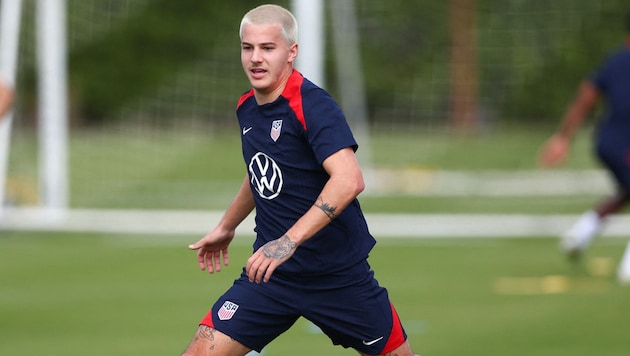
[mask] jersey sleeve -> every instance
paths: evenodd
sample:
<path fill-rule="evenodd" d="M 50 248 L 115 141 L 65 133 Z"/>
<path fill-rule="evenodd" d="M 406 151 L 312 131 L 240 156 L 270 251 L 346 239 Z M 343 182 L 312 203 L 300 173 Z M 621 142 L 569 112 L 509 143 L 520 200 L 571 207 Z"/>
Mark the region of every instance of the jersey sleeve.
<path fill-rule="evenodd" d="M 589 78 L 590 82 L 594 84 L 600 92 L 607 92 L 608 86 L 608 81 L 611 75 L 611 66 L 614 56 L 610 56 L 600 63 L 599 67 L 593 72 Z"/>
<path fill-rule="evenodd" d="M 321 89 L 314 89 L 302 94 L 304 99 L 303 104 L 305 123 L 305 135 L 312 148 L 317 160 L 320 165 L 324 160 L 334 153 L 347 147 L 351 147 L 355 152 L 359 147 L 353 135 L 345 117 L 340 107 L 330 95 Z"/>

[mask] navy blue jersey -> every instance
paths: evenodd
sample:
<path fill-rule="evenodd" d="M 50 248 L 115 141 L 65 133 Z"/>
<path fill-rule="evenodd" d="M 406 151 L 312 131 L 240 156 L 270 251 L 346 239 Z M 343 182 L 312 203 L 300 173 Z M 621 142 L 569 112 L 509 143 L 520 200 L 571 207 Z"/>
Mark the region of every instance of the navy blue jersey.
<path fill-rule="evenodd" d="M 628 45 L 613 54 L 605 60 L 603 65 L 592 75 L 590 80 L 602 94 L 606 101 L 606 110 L 598 126 L 596 138 L 595 150 L 598 158 L 610 171 L 620 190 L 625 191 L 630 191 L 630 49 Z"/>
<path fill-rule="evenodd" d="M 242 152 L 249 176 L 256 207 L 256 239 L 254 243 L 254 251 L 270 241 L 280 237 L 302 216 L 312 207 L 329 178 L 321 163 L 333 153 L 348 147 L 358 148 L 341 108 L 328 93 L 303 77 L 298 71 L 294 70 L 281 96 L 273 102 L 258 106 L 252 90 L 244 94 L 238 102 L 237 112 L 242 138 Z M 375 242 L 369 231 L 358 201 L 355 199 L 338 217 L 298 248 L 292 258 L 281 265 L 274 273 L 287 274 L 314 275 L 336 272 L 353 266 L 366 259 Z"/>
<path fill-rule="evenodd" d="M 608 57 L 603 64 L 591 77 L 591 81 L 605 97 L 606 103 L 606 111 L 600 123 L 600 134 L 605 136 L 600 138 L 608 138 L 608 135 L 623 135 L 623 141 L 630 142 L 630 48 L 626 46 Z"/>

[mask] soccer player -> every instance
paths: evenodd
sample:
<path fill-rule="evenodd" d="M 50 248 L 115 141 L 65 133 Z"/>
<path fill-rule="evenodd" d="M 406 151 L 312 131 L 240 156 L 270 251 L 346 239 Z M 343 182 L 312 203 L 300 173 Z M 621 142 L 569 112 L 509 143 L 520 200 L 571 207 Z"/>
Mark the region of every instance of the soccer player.
<path fill-rule="evenodd" d="M 570 257 L 577 257 L 585 250 L 601 229 L 606 217 L 619 211 L 627 205 L 630 200 L 630 13 L 626 19 L 627 34 L 624 46 L 608 57 L 594 73 L 580 84 L 576 97 L 569 105 L 558 129 L 547 142 L 541 152 L 540 161 L 543 166 L 553 166 L 562 163 L 568 155 L 572 138 L 586 117 L 595 107 L 602 97 L 606 98 L 607 110 L 599 123 L 594 147 L 598 157 L 605 168 L 609 171 L 617 186 L 616 193 L 583 214 L 579 220 L 562 236 L 561 247 Z M 618 271 L 620 279 L 630 279 L 630 266 L 624 267 L 622 263 Z"/>
<path fill-rule="evenodd" d="M 241 21 L 240 29 L 242 66 L 252 88 L 240 97 L 236 107 L 247 174 L 238 192 L 219 223 L 211 232 L 189 247 L 197 251 L 197 259 L 201 269 L 212 273 L 228 263 L 228 246 L 234 237 L 236 227 L 255 209 L 256 237 L 252 254 L 238 279 L 216 302 L 202 321 L 184 355 L 244 355 L 253 350 L 258 352 L 290 327 L 300 316 L 308 319 L 320 328 L 335 344 L 355 349 L 362 355 L 413 355 L 400 319 L 389 298 L 387 290 L 379 285 L 367 261 L 368 254 L 375 244 L 356 197 L 364 188 L 362 173 L 355 155 L 357 145 L 340 108 L 328 93 L 305 78 L 292 67 L 298 53 L 296 20 L 289 11 L 277 5 L 262 5 L 248 12 Z"/>

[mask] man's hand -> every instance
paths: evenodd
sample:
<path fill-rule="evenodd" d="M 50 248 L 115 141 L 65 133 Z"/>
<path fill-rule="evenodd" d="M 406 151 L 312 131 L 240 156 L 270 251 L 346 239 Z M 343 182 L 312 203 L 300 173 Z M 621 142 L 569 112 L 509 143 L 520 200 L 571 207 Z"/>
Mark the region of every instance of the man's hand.
<path fill-rule="evenodd" d="M 569 153 L 570 147 L 570 140 L 565 136 L 559 134 L 555 134 L 549 139 L 543 147 L 540 153 L 539 158 L 539 165 L 546 168 L 556 166 L 562 164 L 566 159 Z"/>
<path fill-rule="evenodd" d="M 220 231 L 215 229 L 197 242 L 188 246 L 189 249 L 194 250 L 198 250 L 197 255 L 197 260 L 201 270 L 206 270 L 210 273 L 221 271 L 221 260 L 226 267 L 229 263 L 228 247 L 235 234 L 235 231 Z"/>
<path fill-rule="evenodd" d="M 289 259 L 294 253 L 297 248 L 297 243 L 291 241 L 287 235 L 284 235 L 278 239 L 268 242 L 259 249 L 248 259 L 246 269 L 250 282 L 260 283 L 261 280 L 268 282 L 271 276 L 277 267 Z"/>

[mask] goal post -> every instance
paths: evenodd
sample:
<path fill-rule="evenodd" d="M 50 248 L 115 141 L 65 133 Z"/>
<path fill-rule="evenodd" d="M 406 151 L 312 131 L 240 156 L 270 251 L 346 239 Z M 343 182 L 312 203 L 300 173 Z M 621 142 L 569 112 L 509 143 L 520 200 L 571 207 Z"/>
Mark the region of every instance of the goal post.
<path fill-rule="evenodd" d="M 66 11 L 65 0 L 36 0 L 36 40 L 38 87 L 38 145 L 40 208 L 47 213 L 64 212 L 68 207 L 68 138 L 66 36 Z M 20 20 L 22 13 L 22 0 L 3 0 L 0 15 L 0 71 L 3 78 L 11 87 L 15 87 L 20 33 Z M 14 113 L 10 111 L 0 123 L 0 216 L 4 209 L 10 152 L 11 129 Z"/>
<path fill-rule="evenodd" d="M 307 1 L 299 0 L 292 0 L 291 7 L 294 14 L 299 25 L 298 41 L 299 45 L 299 54 L 296 63 L 296 67 L 310 80 L 321 87 L 325 87 L 324 70 L 324 58 L 325 50 L 324 43 L 325 39 L 324 30 L 324 0 L 311 0 Z"/>
<path fill-rule="evenodd" d="M 331 20 L 335 29 L 332 33 L 333 48 L 337 70 L 337 74 L 340 96 L 340 102 L 357 139 L 362 147 L 358 154 L 358 158 L 363 167 L 366 180 L 370 180 L 370 172 L 372 167 L 369 138 L 369 131 L 367 119 L 367 107 L 365 95 L 359 44 L 359 33 L 354 0 L 337 0 L 334 2 L 329 0 Z M 312 81 L 322 87 L 326 87 L 324 71 L 325 37 L 326 21 L 325 13 L 326 1 L 322 0 L 303 1 L 299 0 L 292 0 L 292 10 L 300 26 L 299 35 L 300 52 L 295 66 L 307 77 Z"/>
<path fill-rule="evenodd" d="M 18 53 L 22 0 L 2 0 L 0 8 L 0 72 L 1 80 L 14 89 L 16 80 L 16 68 Z M 13 111 L 9 110 L 4 117 L 0 118 L 0 216 L 2 216 L 5 194 L 6 179 L 8 170 L 10 139 L 10 135 L 13 117 Z"/>
<path fill-rule="evenodd" d="M 331 19 L 335 30 L 332 34 L 332 38 L 339 86 L 340 100 L 350 125 L 353 130 L 354 134 L 362 148 L 357 153 L 357 157 L 363 168 L 364 176 L 368 187 L 373 188 L 371 147 L 370 140 L 370 131 L 368 121 L 367 103 L 360 48 L 360 33 L 354 0 L 338 0 L 331 3 Z"/>
<path fill-rule="evenodd" d="M 64 0 L 37 0 L 36 34 L 38 74 L 38 105 L 39 132 L 40 205 L 46 210 L 52 212 L 62 212 L 68 208 L 68 120 L 67 97 L 66 5 Z"/>

